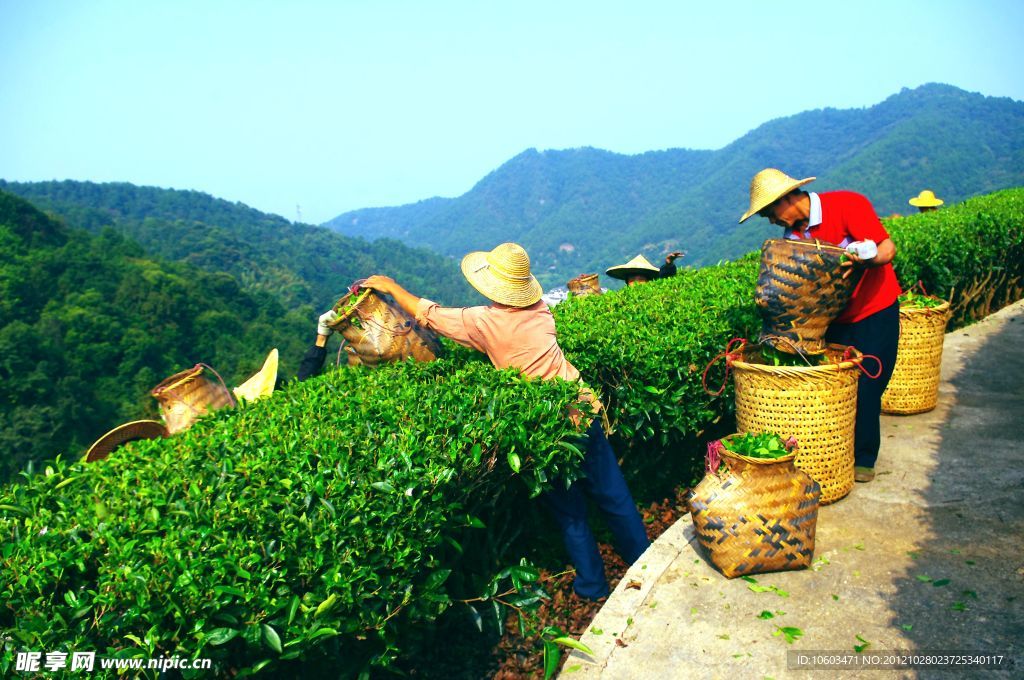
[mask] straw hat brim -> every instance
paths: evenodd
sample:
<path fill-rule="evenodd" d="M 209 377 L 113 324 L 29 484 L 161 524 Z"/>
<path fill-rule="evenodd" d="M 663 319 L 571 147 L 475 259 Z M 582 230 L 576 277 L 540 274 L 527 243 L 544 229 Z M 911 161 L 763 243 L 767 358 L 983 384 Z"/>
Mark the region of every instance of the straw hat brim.
<path fill-rule="evenodd" d="M 86 462 L 93 462 L 105 458 L 112 452 L 123 444 L 133 441 L 144 439 L 150 439 L 168 436 L 168 431 L 162 422 L 153 420 L 139 420 L 123 424 L 106 433 L 91 446 L 85 456 Z"/>
<path fill-rule="evenodd" d="M 658 268 L 634 267 L 618 266 L 607 269 L 606 274 L 611 277 L 622 280 L 626 280 L 634 276 L 645 276 L 649 278 L 656 278 L 660 272 Z"/>
<path fill-rule="evenodd" d="M 814 181 L 817 177 L 809 177 L 790 183 L 788 182 L 777 186 L 772 190 L 759 195 L 756 199 L 751 199 L 751 204 L 747 212 L 740 218 L 739 223 L 744 222 L 764 208 L 795 189 Z"/>
<path fill-rule="evenodd" d="M 490 252 L 480 251 L 468 253 L 461 261 L 461 270 L 466 279 L 476 290 L 489 299 L 498 303 L 514 307 L 528 307 L 538 302 L 543 294 L 543 289 L 535 277 L 531 273 L 529 281 L 518 283 L 510 282 L 502 279 L 495 275 L 491 269 L 487 257 Z"/>
<path fill-rule="evenodd" d="M 927 198 L 915 197 L 908 200 L 909 204 L 916 207 L 937 207 L 943 205 L 944 203 L 943 199 L 933 198 L 931 199 Z"/>
<path fill-rule="evenodd" d="M 641 254 L 624 264 L 611 267 L 606 271 L 606 275 L 622 280 L 626 280 L 633 276 L 646 276 L 649 278 L 654 278 L 661 272 L 658 268 L 652 264 Z"/>

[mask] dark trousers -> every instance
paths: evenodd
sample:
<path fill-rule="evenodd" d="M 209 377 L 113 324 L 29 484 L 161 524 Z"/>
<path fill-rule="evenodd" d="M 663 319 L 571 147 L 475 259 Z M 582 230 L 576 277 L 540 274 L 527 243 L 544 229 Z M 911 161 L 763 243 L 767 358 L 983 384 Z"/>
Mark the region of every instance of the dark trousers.
<path fill-rule="evenodd" d="M 562 532 L 564 542 L 571 561 L 576 570 L 573 590 L 582 597 L 596 599 L 607 595 L 609 591 L 603 564 L 596 541 L 587 521 L 587 497 L 595 501 L 612 530 L 617 552 L 629 564 L 635 562 L 650 544 L 642 520 L 629 491 L 612 449 L 602 429 L 600 418 L 595 418 L 588 431 L 585 456 L 582 466 L 583 476 L 566 489 L 561 485 L 541 496 L 541 500 L 553 515 Z"/>
<path fill-rule="evenodd" d="M 877 459 L 880 445 L 880 420 L 882 395 L 891 378 L 896 360 L 900 330 L 899 304 L 895 301 L 892 305 L 866 318 L 852 324 L 832 324 L 824 337 L 830 342 L 852 346 L 864 354 L 876 356 L 881 362 L 882 373 L 874 380 L 862 373 L 858 382 L 854 448 L 856 466 L 874 468 Z M 873 374 L 877 371 L 877 363 L 868 357 L 863 363 L 864 369 Z"/>

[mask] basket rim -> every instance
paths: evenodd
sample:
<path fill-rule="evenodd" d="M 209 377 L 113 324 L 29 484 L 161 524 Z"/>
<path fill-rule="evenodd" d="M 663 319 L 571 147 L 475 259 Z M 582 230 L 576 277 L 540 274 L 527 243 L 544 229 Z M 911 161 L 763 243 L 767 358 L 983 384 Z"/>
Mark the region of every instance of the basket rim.
<path fill-rule="evenodd" d="M 151 390 L 150 394 L 156 398 L 164 393 L 194 380 L 203 373 L 205 367 L 201 364 L 197 364 L 191 368 L 180 371 L 166 378 Z"/>
<path fill-rule="evenodd" d="M 789 239 L 783 237 L 767 238 L 762 245 L 762 251 L 775 241 L 805 249 L 833 251 L 839 254 L 846 253 L 845 249 L 839 246 L 817 239 Z"/>
<path fill-rule="evenodd" d="M 936 296 L 915 294 L 919 297 L 922 297 L 934 300 L 939 300 L 943 303 L 935 307 L 923 307 L 913 306 L 905 307 L 900 303 L 899 310 L 900 315 L 923 315 L 927 316 L 943 314 L 947 313 L 951 311 L 951 303 L 943 298 Z"/>
<path fill-rule="evenodd" d="M 353 317 L 357 316 L 360 308 L 372 294 L 374 290 L 370 288 L 362 288 L 358 291 L 345 293 L 342 297 L 337 300 L 332 308 L 338 315 L 334 321 L 328 324 L 329 327 L 336 328 Z M 341 314 L 339 308 L 345 303 L 353 297 L 355 295 L 355 301 L 347 314 Z"/>
<path fill-rule="evenodd" d="M 837 363 L 831 363 L 813 366 L 772 366 L 744 361 L 738 358 L 731 363 L 734 370 L 744 370 L 785 375 L 805 375 L 819 373 L 829 373 L 843 371 L 860 365 L 864 357 L 863 353 L 853 347 L 832 343 L 826 343 L 826 349 L 832 349 L 841 353 L 850 348 L 855 354 L 850 358 Z M 760 347 L 760 343 L 746 345 L 739 350 L 739 355 L 742 357 L 755 348 Z"/>
<path fill-rule="evenodd" d="M 746 433 L 733 433 L 722 437 L 723 445 L 721 452 L 721 456 L 742 460 L 749 463 L 760 465 L 769 465 L 786 462 L 794 461 L 798 455 L 799 451 L 798 446 L 793 449 L 790 454 L 776 458 L 769 459 L 752 457 L 734 452 L 725 447 L 724 441 L 733 437 L 740 436 Z"/>

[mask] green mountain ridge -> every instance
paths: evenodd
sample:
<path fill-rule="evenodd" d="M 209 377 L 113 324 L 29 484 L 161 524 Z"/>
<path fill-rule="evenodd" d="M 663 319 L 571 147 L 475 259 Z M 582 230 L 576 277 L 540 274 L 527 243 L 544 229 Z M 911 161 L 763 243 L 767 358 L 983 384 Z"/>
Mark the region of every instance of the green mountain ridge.
<path fill-rule="evenodd" d="M 44 211 L 58 216 L 69 224 L 95 233 L 107 226 L 140 243 L 150 253 L 166 259 L 186 262 L 208 272 L 226 272 L 238 280 L 246 290 L 267 292 L 279 297 L 287 309 L 303 309 L 313 322 L 315 314 L 328 308 L 355 280 L 377 273 L 392 273 L 426 295 L 453 304 L 480 300 L 461 275 L 454 261 L 426 249 L 412 248 L 396 240 L 380 239 L 371 243 L 360 237 L 348 237 L 324 227 L 297 223 L 199 192 L 136 186 L 129 183 L 99 183 L 71 181 L 31 182 L 0 182 L 0 188 L 25 198 Z"/>
<path fill-rule="evenodd" d="M 528 248 L 538 275 L 546 286 L 559 285 L 583 271 L 602 271 L 641 252 L 657 263 L 670 248 L 689 251 L 684 263 L 699 266 L 739 256 L 755 248 L 773 232 L 762 219 L 736 224 L 748 203 L 749 178 L 763 167 L 778 167 L 794 176 L 819 178 L 810 188 L 821 191 L 851 189 L 868 195 L 881 216 L 912 211 L 906 200 L 924 188 L 932 188 L 949 203 L 1024 183 L 1024 103 L 970 93 L 948 85 L 932 84 L 902 91 L 876 105 L 860 109 L 820 109 L 769 121 L 718 151 L 673 149 L 628 156 L 592 148 L 540 151 L 530 149 L 512 158 L 459 198 L 435 198 L 404 206 L 347 212 L 324 224 L 346 234 L 372 238 L 393 238 L 456 258 L 473 249 L 487 249 L 503 241 L 516 240 Z"/>

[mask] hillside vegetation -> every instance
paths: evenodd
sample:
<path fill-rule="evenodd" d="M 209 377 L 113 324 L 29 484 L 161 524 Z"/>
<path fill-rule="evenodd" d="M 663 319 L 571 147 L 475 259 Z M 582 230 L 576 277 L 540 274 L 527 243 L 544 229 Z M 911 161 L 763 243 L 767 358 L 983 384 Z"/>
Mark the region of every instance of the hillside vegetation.
<path fill-rule="evenodd" d="M 727 146 L 714 151 L 674 149 L 627 156 L 591 148 L 551 151 L 526 150 L 485 177 L 467 193 L 455 199 L 434 199 L 407 206 L 350 211 L 326 223 L 344 233 L 370 238 L 389 237 L 455 257 L 509 240 L 520 242 L 530 252 L 536 272 L 546 286 L 564 285 L 567 280 L 583 272 L 601 272 L 642 252 L 655 264 L 670 250 L 688 250 L 684 264 L 700 266 L 735 258 L 757 247 L 767 234 L 763 220 L 736 224 L 748 205 L 750 179 L 760 168 L 777 167 L 796 177 L 817 176 L 812 190 L 852 189 L 869 195 L 880 215 L 913 211 L 906 200 L 929 187 L 950 203 L 992 191 L 1024 184 L 1024 103 L 967 92 L 947 85 L 934 84 L 903 91 L 868 109 L 810 111 L 768 122 Z"/>
<path fill-rule="evenodd" d="M 228 274 L 204 272 L 191 265 L 151 259 L 138 244 L 109 229 L 95 235 L 69 228 L 45 215 L 22 199 L 0 190 L 0 247 L 4 255 L 0 271 L 0 481 L 6 481 L 30 461 L 41 462 L 59 452 L 76 459 L 100 435 L 125 421 L 157 415 L 155 402 L 147 393 L 162 380 L 201 361 L 213 366 L 230 385 L 237 385 L 260 368 L 267 352 L 277 346 L 283 358 L 283 372 L 295 367 L 313 333 L 308 315 L 288 314 L 277 298 L 265 292 L 246 291 Z"/>
<path fill-rule="evenodd" d="M 481 299 L 461 277 L 455 262 L 426 249 L 412 248 L 394 240 L 383 239 L 371 243 L 321 227 L 290 222 L 283 218 L 197 192 L 134 186 L 125 182 L 101 184 L 72 181 L 19 183 L 0 181 L 0 188 L 25 198 L 44 211 L 60 217 L 69 225 L 93 232 L 109 227 L 142 245 L 149 252 L 164 259 L 185 262 L 204 271 L 231 274 L 246 290 L 272 293 L 289 309 L 304 309 L 307 317 L 329 308 L 353 281 L 377 273 L 388 273 L 409 283 L 413 289 L 451 304 L 472 302 Z"/>
<path fill-rule="evenodd" d="M 501 619 L 497 593 L 521 607 L 537 601 L 535 569 L 515 564 L 535 540 L 515 536 L 530 507 L 526 497 L 576 471 L 580 453 L 565 411 L 577 387 L 562 381 L 526 380 L 460 352 L 434 365 L 404 363 L 375 370 L 342 368 L 289 388 L 245 409 L 218 412 L 182 436 L 127 445 L 96 465 L 57 460 L 43 474 L 0 490 L 0 671 L 10 672 L 15 649 L 95 649 L 101 655 L 152 657 L 166 654 L 215 659 L 218 674 L 325 672 L 351 677 L 391 663 L 410 635 L 422 635 L 443 612 Z M 753 299 L 758 260 L 753 256 L 610 294 L 576 299 L 556 308 L 560 341 L 568 356 L 602 393 L 615 422 L 617 451 L 640 499 L 659 486 L 687 484 L 700 467 L 701 447 L 709 427 L 730 425 L 733 393 L 711 398 L 701 387 L 702 368 L 734 337 L 754 337 L 759 327 Z M 986 314 L 1024 294 L 1024 188 L 972 199 L 949 209 L 888 222 L 899 251 L 895 265 L 905 287 L 920 279 L 931 293 L 954 296 L 955 325 Z"/>

